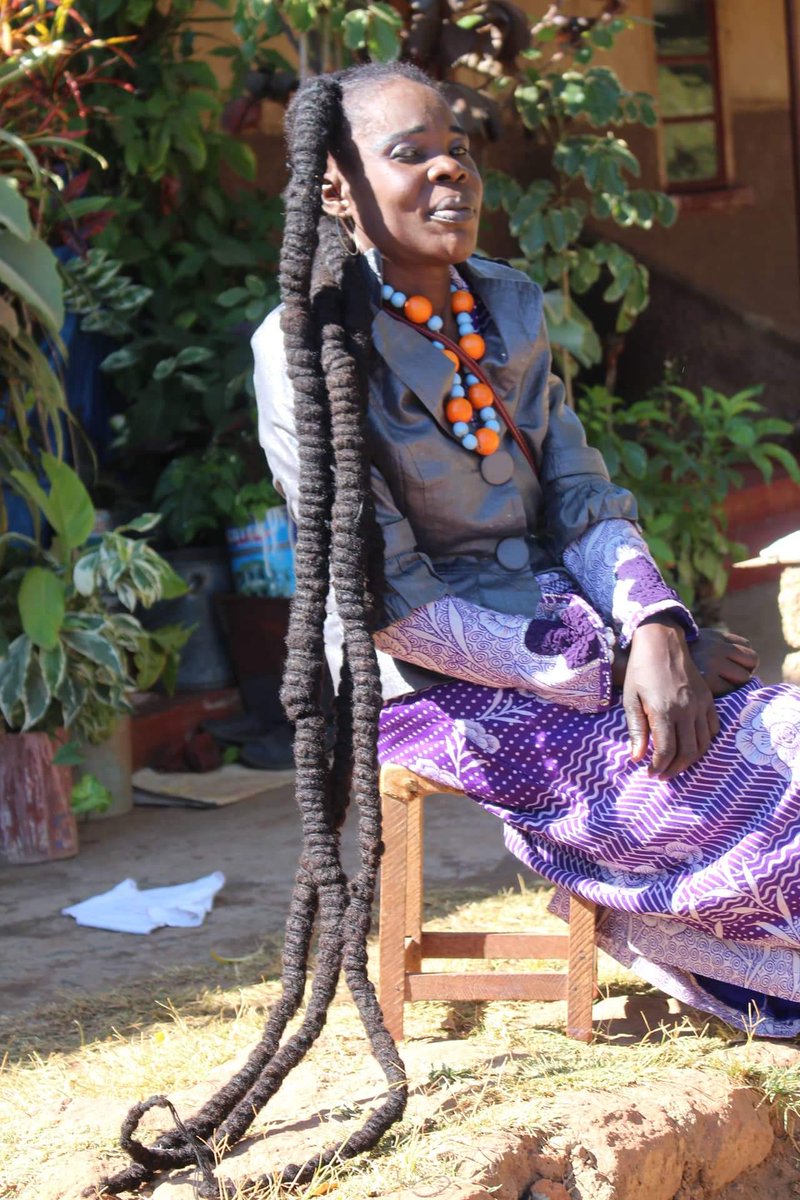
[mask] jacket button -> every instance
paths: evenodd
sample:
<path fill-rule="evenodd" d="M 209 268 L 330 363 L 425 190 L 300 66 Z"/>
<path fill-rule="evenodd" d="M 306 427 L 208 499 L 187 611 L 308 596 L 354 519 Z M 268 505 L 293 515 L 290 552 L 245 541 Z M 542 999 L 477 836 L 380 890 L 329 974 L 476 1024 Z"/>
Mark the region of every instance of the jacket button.
<path fill-rule="evenodd" d="M 509 537 L 501 540 L 497 545 L 495 554 L 499 564 L 508 570 L 520 570 L 529 564 L 530 559 L 528 546 L 526 540 L 521 537 Z"/>
<path fill-rule="evenodd" d="M 514 461 L 510 453 L 504 450 L 499 450 L 482 458 L 480 468 L 483 479 L 488 483 L 494 485 L 502 485 L 509 481 L 514 473 Z"/>

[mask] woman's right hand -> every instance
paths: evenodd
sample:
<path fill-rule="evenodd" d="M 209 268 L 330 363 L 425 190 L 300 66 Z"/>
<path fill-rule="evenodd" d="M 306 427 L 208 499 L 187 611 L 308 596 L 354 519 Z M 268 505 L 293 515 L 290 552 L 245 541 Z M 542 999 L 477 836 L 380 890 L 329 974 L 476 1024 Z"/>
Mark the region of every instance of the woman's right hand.
<path fill-rule="evenodd" d="M 701 628 L 697 639 L 689 645 L 691 657 L 715 697 L 724 695 L 749 682 L 758 668 L 759 660 L 758 655 L 748 640 L 742 636 L 712 628 Z"/>

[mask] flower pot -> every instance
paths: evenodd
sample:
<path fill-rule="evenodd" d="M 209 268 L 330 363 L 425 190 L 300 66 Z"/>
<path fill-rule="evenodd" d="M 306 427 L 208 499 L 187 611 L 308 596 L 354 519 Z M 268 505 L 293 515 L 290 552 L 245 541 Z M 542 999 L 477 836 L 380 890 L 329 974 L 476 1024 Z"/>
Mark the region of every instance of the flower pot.
<path fill-rule="evenodd" d="M 244 596 L 292 597 L 295 587 L 294 560 L 291 525 L 286 505 L 279 505 L 267 510 L 262 520 L 254 521 L 245 526 L 229 527 L 226 532 L 232 574 L 236 593 Z"/>
<path fill-rule="evenodd" d="M 0 858 L 12 864 L 26 864 L 72 857 L 78 852 L 78 838 L 76 822 L 70 803 L 72 783 L 72 769 L 53 765 L 52 758 L 58 743 L 45 733 L 7 733 L 0 736 Z"/>
<path fill-rule="evenodd" d="M 177 691 L 199 691 L 225 688 L 233 683 L 232 667 L 214 605 L 216 595 L 230 591 L 231 577 L 226 550 L 222 547 L 191 547 L 181 550 L 164 552 L 164 556 L 189 587 L 189 591 L 181 597 L 159 602 L 141 615 L 142 625 L 154 629 L 166 623 L 196 626 L 182 653 L 177 676 Z"/>
<path fill-rule="evenodd" d="M 132 728 L 130 716 L 124 715 L 118 721 L 109 738 L 97 745 L 82 746 L 83 762 L 79 770 L 92 775 L 112 793 L 113 801 L 105 811 L 90 813 L 88 819 L 92 820 L 120 816 L 130 811 L 133 805 L 132 764 Z"/>

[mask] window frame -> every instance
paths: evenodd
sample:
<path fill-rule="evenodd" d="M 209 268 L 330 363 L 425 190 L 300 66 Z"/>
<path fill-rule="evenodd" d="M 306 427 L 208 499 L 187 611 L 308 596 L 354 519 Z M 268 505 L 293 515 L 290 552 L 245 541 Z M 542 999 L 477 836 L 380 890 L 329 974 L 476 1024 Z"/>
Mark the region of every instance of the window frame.
<path fill-rule="evenodd" d="M 675 195 L 722 191 L 731 187 L 732 169 L 727 116 L 725 109 L 721 76 L 717 6 L 715 0 L 699 0 L 704 4 L 708 25 L 709 53 L 700 55 L 666 55 L 659 52 L 655 25 L 658 20 L 653 7 L 653 41 L 656 69 L 656 88 L 659 104 L 659 153 L 661 185 L 666 192 Z M 661 129 L 669 125 L 697 124 L 703 121 L 713 122 L 718 168 L 715 176 L 699 180 L 671 180 L 668 175 L 665 141 Z M 702 65 L 710 67 L 713 101 L 713 112 L 704 115 L 665 116 L 661 110 L 661 96 L 658 84 L 659 68 L 663 65 Z"/>

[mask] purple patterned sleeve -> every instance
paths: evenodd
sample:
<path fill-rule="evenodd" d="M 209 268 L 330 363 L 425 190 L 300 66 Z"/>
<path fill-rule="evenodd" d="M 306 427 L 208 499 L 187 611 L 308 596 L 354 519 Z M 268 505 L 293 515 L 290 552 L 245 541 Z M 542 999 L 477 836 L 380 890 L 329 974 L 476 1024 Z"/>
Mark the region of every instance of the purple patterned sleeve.
<path fill-rule="evenodd" d="M 635 631 L 644 619 L 661 613 L 668 614 L 682 624 L 688 640 L 694 640 L 698 635 L 698 629 L 692 616 L 675 591 L 666 584 L 639 530 L 628 520 L 612 519 L 596 523 L 567 547 L 563 556 L 564 564 L 578 583 L 582 591 L 605 620 L 612 624 L 618 634 L 619 643 L 623 648 L 629 644 Z"/>
<path fill-rule="evenodd" d="M 419 607 L 375 635 L 376 646 L 390 655 L 460 680 L 529 692 L 543 699 L 585 712 L 597 712 L 609 707 L 611 695 L 612 634 L 587 602 L 573 593 L 559 594 L 543 590 L 534 620 L 525 617 L 498 613 L 448 595 Z"/>

